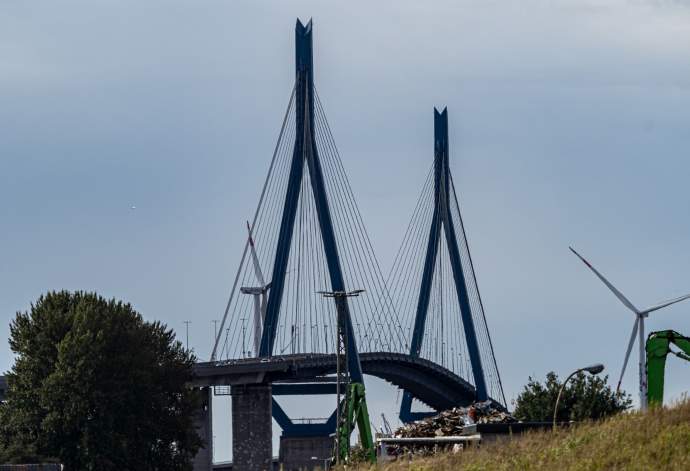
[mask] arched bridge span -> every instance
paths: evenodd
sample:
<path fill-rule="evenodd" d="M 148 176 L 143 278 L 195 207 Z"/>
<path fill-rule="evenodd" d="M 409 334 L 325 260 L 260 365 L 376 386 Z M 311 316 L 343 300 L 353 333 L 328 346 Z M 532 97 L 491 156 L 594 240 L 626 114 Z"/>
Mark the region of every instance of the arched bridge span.
<path fill-rule="evenodd" d="M 476 400 L 476 390 L 472 385 L 451 371 L 429 360 L 400 353 L 382 352 L 360 353 L 360 360 L 363 373 L 378 377 L 398 387 L 408 391 L 415 397 L 435 410 L 442 410 L 462 405 L 467 405 Z M 270 357 L 199 363 L 195 366 L 195 386 L 237 385 L 290 382 L 311 382 L 336 372 L 336 359 L 334 354 L 295 354 Z"/>

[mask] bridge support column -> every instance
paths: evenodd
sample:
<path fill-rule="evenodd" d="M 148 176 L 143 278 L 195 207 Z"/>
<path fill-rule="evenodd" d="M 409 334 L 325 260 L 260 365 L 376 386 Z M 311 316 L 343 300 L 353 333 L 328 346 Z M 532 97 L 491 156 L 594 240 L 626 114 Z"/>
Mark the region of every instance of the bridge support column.
<path fill-rule="evenodd" d="M 201 398 L 201 404 L 196 417 L 195 424 L 197 431 L 203 442 L 202 447 L 194 458 L 193 463 L 193 471 L 212 471 L 213 457 L 213 443 L 212 420 L 212 389 L 209 387 L 204 387 L 199 391 Z"/>
<path fill-rule="evenodd" d="M 270 384 L 251 384 L 253 385 L 232 386 L 232 435 L 233 469 L 245 471 L 270 471 L 272 464 L 272 393 Z"/>

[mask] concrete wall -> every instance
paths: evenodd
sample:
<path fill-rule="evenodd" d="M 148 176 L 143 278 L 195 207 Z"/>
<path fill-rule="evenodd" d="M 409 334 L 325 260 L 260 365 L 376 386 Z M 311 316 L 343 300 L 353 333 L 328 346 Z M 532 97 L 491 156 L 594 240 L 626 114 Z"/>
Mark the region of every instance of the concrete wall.
<path fill-rule="evenodd" d="M 245 471 L 270 471 L 272 463 L 272 397 L 270 384 L 232 386 L 232 419 L 233 465 L 234 469 Z"/>
<path fill-rule="evenodd" d="M 284 471 L 293 471 L 312 470 L 318 466 L 321 470 L 325 469 L 325 461 L 332 457 L 333 449 L 333 438 L 329 437 L 287 437 L 281 436 L 280 441 L 280 452 L 279 459 Z"/>
<path fill-rule="evenodd" d="M 213 467 L 213 439 L 212 416 L 212 388 L 206 387 L 201 389 L 202 401 L 201 406 L 198 412 L 195 425 L 198 433 L 204 443 L 204 448 L 200 449 L 193 461 L 193 467 L 194 471 L 212 471 Z"/>

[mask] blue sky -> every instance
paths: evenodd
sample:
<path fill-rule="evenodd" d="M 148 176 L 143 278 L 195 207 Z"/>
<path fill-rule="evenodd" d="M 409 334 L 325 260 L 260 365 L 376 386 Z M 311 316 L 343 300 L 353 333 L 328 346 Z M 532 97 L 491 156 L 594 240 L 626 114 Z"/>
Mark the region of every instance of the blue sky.
<path fill-rule="evenodd" d="M 451 164 L 507 397 L 514 399 L 530 374 L 540 378 L 551 369 L 563 375 L 583 364 L 600 361 L 617 377 L 633 318 L 566 248 L 572 243 L 637 304 L 644 305 L 690 292 L 690 189 L 690 6 L 684 1 L 508 1 L 438 1 L 431 6 L 417 2 L 127 2 L 3 2 L 0 11 L 0 338 L 7 338 L 9 319 L 49 289 L 92 290 L 129 301 L 147 318 L 164 320 L 184 336 L 184 320 L 190 319 L 190 343 L 202 358 L 209 354 L 213 320 L 221 316 L 244 241 L 244 221 L 252 216 L 293 82 L 293 32 L 295 18 L 314 18 L 316 83 L 370 235 L 385 272 L 389 268 L 432 158 L 433 106 L 449 106 Z M 647 328 L 690 332 L 690 304 L 681 304 L 652 315 Z M 372 380 L 370 395 L 375 418 L 381 409 L 393 418 L 395 390 Z M 676 397 L 688 390 L 688 365 L 671 359 L 666 397 Z M 0 371 L 12 366 L 10 350 L 0 342 Z M 634 366 L 624 381 L 624 388 L 636 392 Z M 296 417 L 310 412 L 296 401 L 289 409 Z M 227 457 L 221 436 L 216 457 Z"/>

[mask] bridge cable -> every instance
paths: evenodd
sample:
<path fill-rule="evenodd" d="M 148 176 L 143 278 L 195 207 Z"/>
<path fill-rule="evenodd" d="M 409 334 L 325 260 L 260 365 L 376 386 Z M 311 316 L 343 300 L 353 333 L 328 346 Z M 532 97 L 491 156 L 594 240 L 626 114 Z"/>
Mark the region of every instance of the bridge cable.
<path fill-rule="evenodd" d="M 293 87 L 286 112 L 283 121 L 277 143 L 276 144 L 271 162 L 269 166 L 269 170 L 259 200 L 252 225 L 256 222 L 257 217 L 262 204 L 265 191 L 268 185 L 278 148 L 280 142 L 284 131 L 288 116 L 294 100 L 295 92 L 295 87 Z M 239 277 L 240 270 L 238 270 L 221 323 L 220 328 L 221 336 L 223 330 L 236 288 Z M 220 336 L 217 336 L 214 342 L 214 345 L 210 359 L 214 360 L 216 355 Z M 246 241 L 240 264 L 240 267 L 245 260 L 248 249 L 248 241 Z"/>

